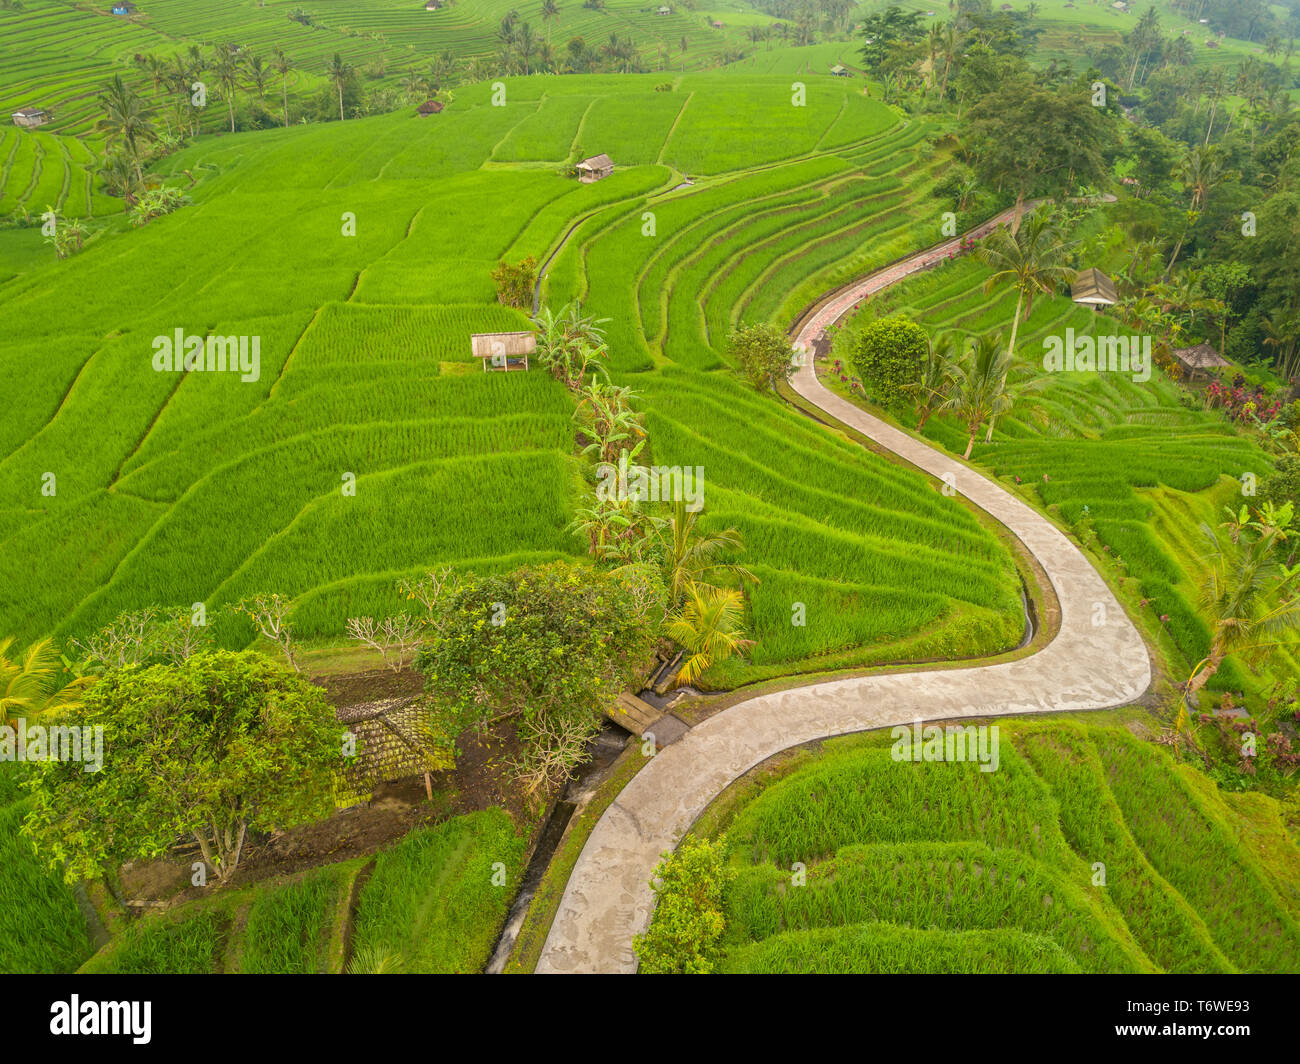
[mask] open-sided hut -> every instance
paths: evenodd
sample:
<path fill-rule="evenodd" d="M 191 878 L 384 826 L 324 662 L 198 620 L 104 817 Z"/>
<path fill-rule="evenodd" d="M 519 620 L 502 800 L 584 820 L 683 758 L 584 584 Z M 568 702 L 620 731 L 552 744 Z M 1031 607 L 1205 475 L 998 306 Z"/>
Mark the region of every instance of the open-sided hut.
<path fill-rule="evenodd" d="M 1071 298 L 1076 303 L 1097 307 L 1113 305 L 1118 301 L 1118 295 L 1113 281 L 1108 275 L 1094 268 L 1090 268 L 1078 272 L 1071 287 Z"/>
<path fill-rule="evenodd" d="M 471 334 L 472 354 L 481 360 L 484 372 L 490 368 L 503 371 L 528 369 L 528 356 L 536 351 L 536 334 L 528 331 L 480 334 Z"/>
<path fill-rule="evenodd" d="M 840 77 L 853 77 L 852 73 L 843 66 L 838 64 L 831 68 L 832 75 Z"/>
<path fill-rule="evenodd" d="M 576 167 L 580 181 L 590 183 L 603 179 L 613 173 L 614 166 L 613 162 L 608 155 L 603 153 L 580 161 Z"/>
<path fill-rule="evenodd" d="M 1211 344 L 1203 342 L 1191 347 L 1174 349 L 1171 354 L 1185 369 L 1188 381 L 1196 379 L 1198 374 L 1208 376 L 1210 370 L 1228 367 L 1232 364 L 1221 357 Z"/>
<path fill-rule="evenodd" d="M 12 113 L 12 119 L 15 125 L 24 128 L 34 128 L 44 124 L 50 120 L 49 112 L 36 108 L 24 108 Z"/>
<path fill-rule="evenodd" d="M 355 738 L 356 755 L 343 769 L 343 783 L 351 799 L 366 801 L 381 783 L 423 775 L 427 792 L 431 793 L 430 773 L 453 767 L 447 753 L 436 746 L 429 727 L 429 709 L 419 695 L 384 699 L 337 708 L 336 717 Z"/>

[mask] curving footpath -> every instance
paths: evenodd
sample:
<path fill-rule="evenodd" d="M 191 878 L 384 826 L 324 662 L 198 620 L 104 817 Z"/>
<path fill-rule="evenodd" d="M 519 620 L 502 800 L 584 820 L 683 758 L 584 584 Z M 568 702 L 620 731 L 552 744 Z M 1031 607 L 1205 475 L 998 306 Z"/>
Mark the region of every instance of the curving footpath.
<path fill-rule="evenodd" d="M 966 465 L 874 417 L 824 388 L 817 379 L 812 359 L 804 358 L 791 383 L 797 392 L 835 418 L 939 479 L 946 475 L 956 489 L 1011 530 L 1037 558 L 1059 598 L 1062 626 L 1050 645 L 1018 661 L 969 668 L 887 674 L 830 681 L 758 696 L 734 705 L 690 729 L 680 741 L 663 749 L 634 777 L 597 822 L 573 870 L 536 968 L 538 972 L 636 972 L 632 938 L 647 927 L 654 902 L 649 882 L 662 853 L 672 849 L 710 803 L 735 779 L 781 750 L 821 738 L 925 720 L 1089 710 L 1123 705 L 1143 695 L 1151 683 L 1151 668 L 1144 642 L 1100 575 L 1065 536 L 1036 511 Z M 794 345 L 801 352 L 864 297 L 957 251 L 959 238 L 875 273 L 832 295 L 801 324 Z M 1008 211 L 968 235 L 978 235 L 1009 219 Z"/>

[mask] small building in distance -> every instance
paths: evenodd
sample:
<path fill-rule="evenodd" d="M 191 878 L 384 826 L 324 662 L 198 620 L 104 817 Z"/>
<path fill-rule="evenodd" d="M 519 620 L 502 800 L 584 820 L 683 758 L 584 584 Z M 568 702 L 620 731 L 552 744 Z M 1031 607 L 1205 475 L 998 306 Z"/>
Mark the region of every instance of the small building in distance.
<path fill-rule="evenodd" d="M 417 114 L 422 117 L 440 113 L 444 110 L 444 106 L 440 101 L 434 100 L 427 100 L 417 108 Z"/>
<path fill-rule="evenodd" d="M 536 350 L 536 334 L 530 331 L 471 334 L 471 345 L 473 356 L 481 359 L 484 372 L 490 368 L 501 371 L 528 370 L 528 356 Z"/>
<path fill-rule="evenodd" d="M 47 110 L 36 108 L 23 108 L 12 113 L 12 119 L 15 125 L 24 128 L 33 128 L 43 125 L 49 121 L 51 117 Z"/>
<path fill-rule="evenodd" d="M 669 7 L 661 5 L 657 10 L 656 13 L 659 16 L 666 16 L 671 14 L 671 10 Z"/>
<path fill-rule="evenodd" d="M 830 71 L 832 75 L 840 77 L 853 77 L 853 73 L 843 66 L 838 64 L 836 64 Z"/>
<path fill-rule="evenodd" d="M 724 24 L 720 21 L 715 19 L 710 22 L 712 29 L 724 29 Z"/>
<path fill-rule="evenodd" d="M 114 0 L 111 8 L 112 14 L 122 16 L 134 14 L 137 11 L 135 5 L 128 0 Z"/>
<path fill-rule="evenodd" d="M 613 162 L 608 155 L 603 153 L 583 160 L 577 164 L 575 168 L 578 172 L 579 180 L 585 183 L 591 183 L 602 179 L 613 173 L 614 167 Z"/>
<path fill-rule="evenodd" d="M 443 5 L 442 0 L 426 0 L 424 7 L 424 11 L 436 11 L 441 9 Z"/>
<path fill-rule="evenodd" d="M 1172 355 L 1184 368 L 1187 373 L 1188 380 L 1195 380 L 1198 374 L 1208 375 L 1210 370 L 1229 367 L 1231 363 L 1221 357 L 1211 344 L 1204 342 L 1191 347 L 1172 349 Z"/>
<path fill-rule="evenodd" d="M 1093 306 L 1095 310 L 1101 306 L 1109 306 L 1118 302 L 1118 295 L 1113 281 L 1108 275 L 1094 268 L 1090 268 L 1078 272 L 1071 287 L 1071 298 L 1076 303 Z"/>

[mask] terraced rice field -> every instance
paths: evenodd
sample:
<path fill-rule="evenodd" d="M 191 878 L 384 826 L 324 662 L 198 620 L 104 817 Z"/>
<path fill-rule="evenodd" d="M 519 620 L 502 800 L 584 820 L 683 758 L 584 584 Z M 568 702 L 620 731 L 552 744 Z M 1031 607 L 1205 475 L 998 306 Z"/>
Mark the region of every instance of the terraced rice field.
<path fill-rule="evenodd" d="M 5 352 L 26 392 L 0 439 L 0 618 L 6 631 L 76 636 L 146 603 L 222 605 L 252 592 L 274 590 L 296 597 L 300 636 L 337 639 L 348 615 L 396 610 L 394 581 L 438 563 L 489 569 L 580 553 L 583 544 L 567 530 L 578 490 L 569 397 L 545 374 L 484 374 L 470 361 L 468 333 L 524 327 L 525 317 L 495 303 L 488 273 L 499 257 L 555 256 L 545 294 L 555 305 L 577 296 L 610 322 L 613 373 L 642 395 L 656 464 L 704 466 L 708 521 L 742 527 L 760 584 L 752 590 L 755 659 L 719 682 L 770 672 L 909 657 L 982 653 L 1016 644 L 1023 628 L 1016 570 L 1003 543 L 919 476 L 863 453 L 743 385 L 724 362 L 728 323 L 782 313 L 795 279 L 830 283 L 919 238 L 914 217 L 936 168 L 919 125 L 909 126 L 831 77 L 812 84 L 797 135 L 779 136 L 791 107 L 789 80 L 686 75 L 670 93 L 652 93 L 651 78 L 517 79 L 504 107 L 490 106 L 488 85 L 465 91 L 437 123 L 406 116 L 225 138 L 171 157 L 168 168 L 202 174 L 195 206 L 7 286 L 17 325 Z M 585 187 L 505 155 L 551 127 L 535 118 L 553 105 L 581 124 L 583 150 L 599 151 L 650 100 L 660 133 L 609 180 Z M 150 368 L 154 337 L 183 334 L 260 337 L 257 380 L 219 373 L 163 374 Z M 726 107 L 750 113 L 747 152 L 704 134 Z M 74 289 L 82 309 L 74 332 L 52 310 Z M 687 164 L 698 177 L 694 188 L 667 193 Z M 216 632 L 236 644 L 249 635 L 221 617 Z M 564 125 L 552 146 L 519 154 L 560 153 L 569 134 Z M 356 214 L 357 236 L 341 236 L 343 211 Z M 645 211 L 657 214 L 657 236 L 640 235 Z M 807 624 L 790 624 L 794 602 L 805 604 Z M 58 493 L 43 496 L 44 473 L 55 472 Z M 356 496 L 341 491 L 347 473 L 356 475 Z"/>
<path fill-rule="evenodd" d="M 1300 943 L 1300 873 L 1278 803 L 1264 796 L 1223 794 L 1199 774 L 1121 728 L 1060 721 L 1000 721 L 999 768 L 985 774 L 976 763 L 895 761 L 887 733 L 829 741 L 820 755 L 802 754 L 777 774 L 740 790 L 706 817 L 708 835 L 726 831 L 737 876 L 727 895 L 723 970 L 739 972 L 1288 972 Z"/>
<path fill-rule="evenodd" d="M 1270 460 L 1254 443 L 1234 432 L 1218 413 L 1188 406 L 1179 400 L 1186 392 L 1153 368 L 1151 380 L 1140 382 L 1121 372 L 1052 374 L 1047 388 L 1024 396 L 1013 415 L 999 419 L 991 443 L 978 439 L 971 457 L 1005 482 L 1028 495 L 1083 538 L 1095 535 L 1097 545 L 1136 579 L 1138 593 L 1153 618 L 1164 616 L 1162 643 L 1188 671 L 1207 651 L 1210 632 L 1195 608 L 1200 570 L 1197 560 L 1207 549 L 1198 524 L 1218 524 L 1225 505 L 1240 505 L 1242 474 L 1253 473 L 1261 479 L 1271 468 Z M 902 310 L 935 334 L 951 331 L 963 336 L 999 330 L 1008 335 L 1016 298 L 1004 290 L 987 295 L 982 291 L 988 268 L 966 258 L 909 279 L 872 301 L 837 339 L 834 356 L 848 361 L 861 322 L 877 314 Z M 1031 370 L 1041 375 L 1043 340 L 1072 328 L 1077 335 L 1130 335 L 1134 330 L 1060 296 L 1036 302 L 1017 339 L 1017 353 Z M 1300 663 L 1284 647 L 1262 680 L 1230 660 L 1210 684 L 1217 690 L 1263 690 L 1275 680 L 1300 671 Z M 936 417 L 926 423 L 924 435 L 959 454 L 966 438 L 955 422 Z"/>

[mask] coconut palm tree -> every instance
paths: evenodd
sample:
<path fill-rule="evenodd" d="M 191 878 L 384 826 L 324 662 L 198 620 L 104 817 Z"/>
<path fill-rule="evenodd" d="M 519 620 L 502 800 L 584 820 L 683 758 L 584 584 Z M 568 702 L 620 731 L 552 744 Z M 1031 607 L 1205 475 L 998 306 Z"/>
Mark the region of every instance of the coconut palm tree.
<path fill-rule="evenodd" d="M 685 498 L 673 500 L 673 512 L 670 518 L 657 524 L 654 536 L 671 608 L 676 608 L 682 601 L 691 586 L 710 587 L 715 579 L 733 577 L 757 582 L 757 578 L 743 566 L 723 560 L 725 555 L 745 550 L 742 532 L 733 527 L 717 531 L 706 531 L 699 526 L 700 513 L 688 510 Z"/>
<path fill-rule="evenodd" d="M 1211 643 L 1205 658 L 1196 665 L 1186 687 L 1189 696 L 1194 696 L 1216 673 L 1227 655 L 1237 653 L 1256 660 L 1293 639 L 1300 628 L 1300 566 L 1288 566 L 1279 547 L 1295 532 L 1290 527 L 1294 511 L 1291 502 L 1278 509 L 1267 507 L 1257 513 L 1248 530 L 1238 529 L 1238 542 L 1224 541 L 1216 530 L 1202 523 L 1201 528 L 1210 546 L 1203 560 L 1207 566 L 1200 590 L 1200 605 L 1211 622 Z"/>
<path fill-rule="evenodd" d="M 213 67 L 213 71 L 228 106 L 230 131 L 235 133 L 234 95 L 237 89 L 241 66 L 238 55 L 231 47 L 228 46 L 218 51 Z"/>
<path fill-rule="evenodd" d="M 96 128 L 107 132 L 109 146 L 120 145 L 133 166 L 136 186 L 143 183 L 142 157 L 144 144 L 156 139 L 157 133 L 150 120 L 154 111 L 145 106 L 135 91 L 124 82 L 120 74 L 115 74 L 113 80 L 99 96 L 98 101 L 104 113 Z"/>
<path fill-rule="evenodd" d="M 287 74 L 293 67 L 292 61 L 288 58 L 283 49 L 278 46 L 274 48 L 272 65 L 281 78 L 282 92 L 282 110 L 283 124 L 288 127 L 287 94 Z"/>
<path fill-rule="evenodd" d="M 523 61 L 525 75 L 531 74 L 531 57 L 535 54 L 537 47 L 537 41 L 529 23 L 524 22 L 520 27 L 515 37 L 514 46 L 515 51 Z"/>
<path fill-rule="evenodd" d="M 1295 373 L 1300 336 L 1300 321 L 1287 315 L 1286 311 L 1281 308 L 1277 308 L 1262 321 L 1263 344 L 1274 349 L 1275 363 L 1279 373 L 1285 380 L 1289 380 Z"/>
<path fill-rule="evenodd" d="M 931 415 L 946 400 L 952 381 L 952 370 L 959 348 L 957 338 L 949 332 L 931 343 L 918 380 L 907 388 L 919 415 L 916 430 L 920 432 Z"/>
<path fill-rule="evenodd" d="M 992 231 L 977 252 L 979 259 L 994 270 L 983 287 L 986 294 L 1002 283 L 1011 283 L 1017 294 L 1007 358 L 1013 359 L 1022 309 L 1026 321 L 1031 314 L 1034 295 L 1039 292 L 1053 293 L 1058 284 L 1072 282 L 1076 272 L 1068 265 L 1069 254 L 1074 245 L 1065 241 L 1063 234 L 1051 220 L 1047 213 L 1040 208 L 1029 214 L 1014 234 L 1002 226 Z"/>
<path fill-rule="evenodd" d="M 345 120 L 343 96 L 345 86 L 354 74 L 353 66 L 343 61 L 339 53 L 334 53 L 330 64 L 326 72 L 327 77 L 336 90 L 338 96 L 341 121 Z"/>
<path fill-rule="evenodd" d="M 987 424 L 990 439 L 997 418 L 1012 409 L 1016 391 L 1007 383 L 1012 361 L 1008 349 L 1002 346 L 1000 334 L 996 336 L 986 335 L 973 339 L 968 358 L 951 366 L 949 391 L 937 409 L 954 414 L 965 426 L 968 442 L 962 458 L 969 460 L 975 439 L 981 427 Z"/>
<path fill-rule="evenodd" d="M 79 704 L 82 692 L 95 678 L 83 676 L 64 682 L 65 669 L 52 641 L 47 638 L 34 643 L 21 653 L 17 652 L 14 638 L 0 639 L 0 724 L 9 724 L 19 717 L 33 718 L 48 711 L 74 708 Z"/>
<path fill-rule="evenodd" d="M 754 643 L 743 637 L 743 597 L 738 590 L 688 584 L 682 608 L 665 624 L 665 634 L 684 648 L 686 655 L 675 678 L 678 685 L 694 682 L 708 667 L 734 656 Z"/>
<path fill-rule="evenodd" d="M 541 17 L 546 28 L 546 44 L 550 44 L 550 22 L 561 13 L 556 0 L 543 0 L 541 11 Z"/>

